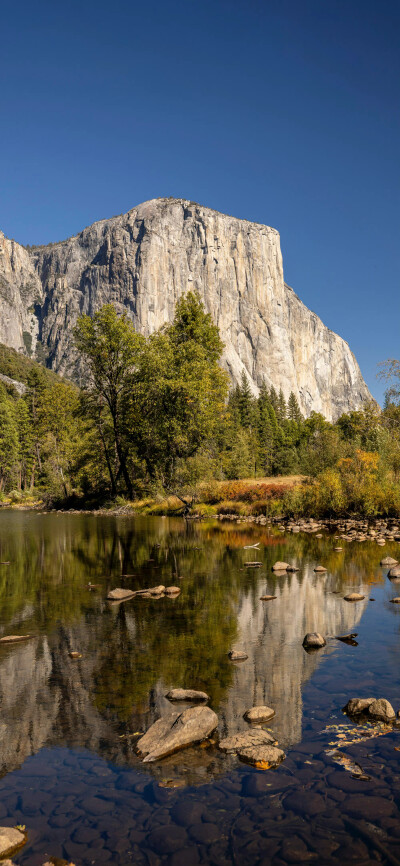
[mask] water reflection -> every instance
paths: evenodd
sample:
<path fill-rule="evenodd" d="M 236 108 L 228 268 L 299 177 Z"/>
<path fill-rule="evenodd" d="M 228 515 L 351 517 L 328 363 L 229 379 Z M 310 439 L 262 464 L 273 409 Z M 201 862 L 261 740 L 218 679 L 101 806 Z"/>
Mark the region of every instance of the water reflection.
<path fill-rule="evenodd" d="M 145 729 L 170 706 L 163 695 L 172 686 L 192 687 L 206 690 L 220 719 L 220 733 L 226 736 L 244 728 L 243 711 L 255 704 L 268 704 L 277 711 L 272 726 L 281 745 L 287 748 L 302 740 L 302 687 L 325 658 L 337 648 L 333 639 L 324 651 L 308 655 L 300 646 L 305 632 L 316 630 L 328 636 L 353 631 L 369 601 L 350 606 L 341 600 L 348 586 L 362 588 L 372 569 L 364 565 L 365 550 L 333 552 L 334 540 L 294 536 L 287 540 L 265 528 L 259 531 L 261 570 L 245 569 L 250 553 L 242 548 L 255 537 L 244 528 L 188 523 L 166 519 L 132 520 L 89 516 L 43 515 L 7 512 L 0 515 L 0 558 L 11 562 L 0 570 L 1 633 L 34 634 L 32 641 L 0 649 L 0 693 L 3 726 L 0 730 L 0 763 L 3 774 L 16 768 L 45 745 L 83 746 L 114 761 L 142 767 L 135 757 L 133 733 Z M 140 587 L 179 582 L 182 589 L 179 598 L 139 599 L 112 607 L 105 600 L 108 590 L 116 586 Z M 194 751 L 168 761 L 171 768 L 191 767 L 190 781 L 198 779 L 227 770 L 219 753 Z M 274 561 L 282 558 L 299 565 L 299 573 L 275 577 L 270 570 Z M 243 665 L 233 665 L 226 655 L 232 646 L 245 649 L 249 657 Z M 314 575 L 314 564 L 323 558 L 329 574 Z M 72 661 L 67 654 L 73 649 L 82 653 L 82 661 Z M 266 605 L 258 598 L 265 593 L 278 596 Z M 100 585 L 99 591 L 88 591 L 88 582 Z"/>

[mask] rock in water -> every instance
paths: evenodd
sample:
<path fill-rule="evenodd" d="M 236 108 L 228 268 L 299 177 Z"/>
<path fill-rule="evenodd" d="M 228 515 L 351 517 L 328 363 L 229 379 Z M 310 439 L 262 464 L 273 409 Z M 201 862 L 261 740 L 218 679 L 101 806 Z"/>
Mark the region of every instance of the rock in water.
<path fill-rule="evenodd" d="M 181 591 L 180 587 L 174 586 L 169 586 L 165 588 L 165 594 L 169 596 L 174 596 L 179 595 Z"/>
<path fill-rule="evenodd" d="M 375 698 L 371 697 L 369 698 L 363 698 L 365 699 L 356 698 L 350 699 L 343 709 L 343 713 L 344 712 L 349 715 L 357 715 L 366 712 L 371 704 L 374 704 Z"/>
<path fill-rule="evenodd" d="M 324 647 L 326 644 L 326 640 L 321 634 L 317 633 L 307 633 L 304 638 L 302 646 L 306 649 L 316 649 Z"/>
<path fill-rule="evenodd" d="M 327 568 L 320 565 L 319 565 L 314 568 L 314 572 L 317 573 L 325 573 L 327 572 Z"/>
<path fill-rule="evenodd" d="M 365 597 L 364 595 L 357 593 L 351 593 L 351 594 L 344 596 L 344 601 L 345 600 L 349 602 L 355 602 L 363 600 Z"/>
<path fill-rule="evenodd" d="M 123 601 L 128 600 L 136 594 L 132 591 L 127 589 L 119 588 L 110 591 L 107 596 L 107 599 L 113 601 Z"/>
<path fill-rule="evenodd" d="M 208 738 L 218 725 L 218 717 L 209 707 L 203 706 L 186 709 L 180 712 L 171 712 L 162 717 L 151 726 L 144 736 L 139 739 L 137 743 L 138 752 L 145 762 L 153 762 L 186 747 L 200 742 Z"/>
<path fill-rule="evenodd" d="M 275 600 L 277 597 L 278 596 L 264 595 L 260 597 L 260 600 L 265 601 Z"/>
<path fill-rule="evenodd" d="M 377 699 L 372 702 L 369 706 L 368 711 L 368 715 L 377 720 L 385 722 L 389 722 L 393 721 L 396 717 L 394 710 L 392 706 L 388 700 L 384 699 Z"/>
<path fill-rule="evenodd" d="M 285 753 L 276 746 L 270 745 L 264 745 L 266 746 L 247 747 L 239 748 L 236 753 L 240 759 L 247 763 L 249 763 L 259 769 L 272 769 L 278 766 L 285 758 Z"/>
<path fill-rule="evenodd" d="M 391 580 L 395 580 L 399 578 L 400 578 L 400 566 L 392 566 L 388 572 L 388 578 Z"/>
<path fill-rule="evenodd" d="M 396 604 L 400 604 L 400 597 L 396 597 L 392 599 L 391 598 L 391 603 Z"/>
<path fill-rule="evenodd" d="M 173 701 L 209 701 L 209 696 L 205 692 L 188 689 L 176 688 L 169 691 L 165 696 L 168 700 Z"/>
<path fill-rule="evenodd" d="M 26 841 L 26 834 L 18 829 L 11 827 L 0 827 L 0 857 L 4 857 L 21 847 Z"/>
<path fill-rule="evenodd" d="M 222 739 L 219 743 L 219 750 L 226 752 L 235 752 L 242 748 L 258 747 L 268 745 L 276 745 L 276 739 L 268 732 L 260 728 L 256 728 L 235 734 L 229 737 Z"/>
<path fill-rule="evenodd" d="M 31 639 L 32 635 L 10 635 L 0 638 L 0 644 L 6 644 L 17 643 L 25 641 Z"/>
<path fill-rule="evenodd" d="M 398 565 L 398 561 L 393 558 L 389 556 L 384 558 L 380 561 L 380 566 L 383 567 L 392 567 Z"/>
<path fill-rule="evenodd" d="M 278 561 L 272 566 L 272 571 L 285 571 L 289 568 L 289 564 L 284 562 Z"/>
<path fill-rule="evenodd" d="M 247 659 L 248 658 L 248 654 L 243 651 L 237 650 L 233 650 L 233 649 L 229 651 L 228 655 L 231 661 L 243 661 Z"/>
<path fill-rule="evenodd" d="M 111 300 L 119 311 L 128 311 L 136 330 L 147 334 L 172 319 L 176 300 L 187 292 L 189 286 L 198 292 L 219 328 L 225 347 L 224 362 L 234 381 L 239 383 L 244 364 L 254 390 L 265 380 L 278 390 L 282 387 L 286 400 L 293 391 L 305 416 L 314 410 L 334 421 L 342 413 L 361 408 L 371 397 L 349 346 L 304 305 L 284 280 L 279 234 L 274 228 L 228 216 L 183 199 L 161 198 L 138 205 L 126 214 L 97 222 L 66 241 L 29 250 L 0 234 L 0 281 L 2 288 L 0 319 L 0 342 L 26 353 L 25 341 L 29 338 L 33 356 L 44 351 L 48 365 L 61 374 L 76 375 L 77 357 L 72 338 L 73 329 L 82 310 L 93 313 Z M 174 273 L 173 290 L 170 277 Z"/>
<path fill-rule="evenodd" d="M 257 706 L 251 708 L 244 713 L 244 717 L 246 721 L 256 723 L 260 723 L 269 721 L 275 714 L 275 712 L 272 708 L 265 706 Z"/>

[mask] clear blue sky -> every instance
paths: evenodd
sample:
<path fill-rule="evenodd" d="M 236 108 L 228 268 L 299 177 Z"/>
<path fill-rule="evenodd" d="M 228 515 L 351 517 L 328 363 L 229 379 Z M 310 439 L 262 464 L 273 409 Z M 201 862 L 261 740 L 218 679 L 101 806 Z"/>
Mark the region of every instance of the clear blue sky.
<path fill-rule="evenodd" d="M 0 228 L 21 243 L 46 243 L 74 234 L 93 221 L 127 211 L 141 201 L 160 196 L 186 197 L 226 213 L 271 225 L 280 230 L 286 280 L 327 325 L 349 341 L 373 394 L 380 399 L 384 388 L 375 380 L 378 361 L 399 355 L 400 302 L 399 297 L 400 3 L 394 0 L 146 0 L 31 2 L 15 2 L 1 5 L 0 98 L 1 122 Z"/>

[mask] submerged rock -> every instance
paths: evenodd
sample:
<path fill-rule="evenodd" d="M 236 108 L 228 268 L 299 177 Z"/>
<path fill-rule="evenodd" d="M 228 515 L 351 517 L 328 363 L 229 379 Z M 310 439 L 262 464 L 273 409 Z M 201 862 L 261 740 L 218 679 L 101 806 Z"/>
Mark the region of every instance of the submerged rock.
<path fill-rule="evenodd" d="M 219 749 L 228 753 L 236 752 L 242 748 L 258 747 L 268 745 L 276 745 L 276 739 L 268 732 L 260 728 L 244 731 L 223 739 L 219 743 Z"/>
<path fill-rule="evenodd" d="M 351 593 L 351 594 L 344 596 L 344 600 L 348 601 L 349 602 L 356 602 L 364 599 L 365 597 L 366 596 L 358 593 Z"/>
<path fill-rule="evenodd" d="M 230 650 L 228 654 L 228 657 L 233 661 L 240 661 L 245 660 L 248 658 L 248 654 L 243 651 L 237 650 Z"/>
<path fill-rule="evenodd" d="M 267 722 L 275 715 L 275 711 L 271 708 L 266 706 L 257 706 L 251 708 L 244 713 L 244 719 L 249 722 Z"/>
<path fill-rule="evenodd" d="M 113 601 L 124 601 L 131 598 L 136 594 L 132 590 L 120 588 L 115 589 L 110 591 L 107 596 L 107 599 Z"/>
<path fill-rule="evenodd" d="M 218 716 L 208 707 L 195 707 L 176 712 L 171 712 L 156 721 L 143 736 L 137 741 L 137 749 L 144 762 L 150 762 L 158 760 L 179 750 L 208 738 L 218 725 Z"/>
<path fill-rule="evenodd" d="M 5 857 L 24 845 L 27 837 L 25 833 L 18 829 L 13 827 L 0 827 L 0 857 Z"/>
<path fill-rule="evenodd" d="M 321 634 L 317 633 L 307 633 L 303 640 L 303 647 L 307 649 L 317 649 L 326 646 L 326 640 Z"/>
<path fill-rule="evenodd" d="M 168 700 L 173 701 L 208 701 L 209 697 L 207 693 L 190 689 L 175 688 L 169 691 L 165 696 Z"/>

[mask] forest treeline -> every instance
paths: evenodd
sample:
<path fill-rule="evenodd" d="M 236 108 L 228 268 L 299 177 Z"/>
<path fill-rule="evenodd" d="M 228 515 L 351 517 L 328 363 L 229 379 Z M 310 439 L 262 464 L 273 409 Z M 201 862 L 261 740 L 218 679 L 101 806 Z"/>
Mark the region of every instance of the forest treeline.
<path fill-rule="evenodd" d="M 0 374 L 25 384 L 21 395 L 8 380 L 0 380 L 0 497 L 14 501 L 36 496 L 53 503 L 86 504 L 110 502 L 121 496 L 131 501 L 157 502 L 172 494 L 187 502 L 204 501 L 207 506 L 243 512 L 328 515 L 332 514 L 400 515 L 400 363 L 391 360 L 384 370 L 390 381 L 383 411 L 373 401 L 360 411 L 342 415 L 334 425 L 315 412 L 305 419 L 293 392 L 286 401 L 283 394 L 263 384 L 256 398 L 244 373 L 238 386 L 229 389 L 229 378 L 220 365 L 223 347 L 219 332 L 196 295 L 191 293 L 178 301 L 173 322 L 148 337 L 136 333 L 126 314 L 118 315 L 112 305 L 106 305 L 92 318 L 81 316 L 73 335 L 81 363 L 83 385 L 81 389 L 7 347 L 0 347 Z M 288 475 L 304 476 L 302 483 L 279 487 L 272 482 L 254 487 L 236 485 L 236 505 L 232 508 L 232 495 L 223 503 L 225 482 Z"/>

